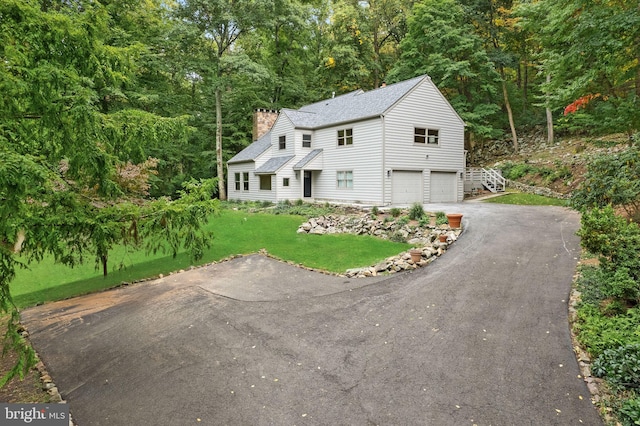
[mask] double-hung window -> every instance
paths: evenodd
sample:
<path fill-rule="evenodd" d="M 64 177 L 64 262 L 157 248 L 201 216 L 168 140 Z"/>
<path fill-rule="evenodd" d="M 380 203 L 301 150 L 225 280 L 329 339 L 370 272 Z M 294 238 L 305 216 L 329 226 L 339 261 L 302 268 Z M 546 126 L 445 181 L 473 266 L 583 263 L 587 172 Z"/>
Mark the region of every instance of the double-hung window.
<path fill-rule="evenodd" d="M 340 189 L 352 189 L 353 187 L 353 171 L 337 171 L 337 188 Z"/>
<path fill-rule="evenodd" d="M 235 173 L 235 189 L 236 191 L 240 191 L 241 187 L 241 174 L 239 173 Z"/>
<path fill-rule="evenodd" d="M 249 172 L 243 172 L 243 187 L 244 191 L 249 191 Z"/>
<path fill-rule="evenodd" d="M 337 131 L 337 142 L 338 146 L 344 146 L 353 145 L 353 129 L 349 128 L 350 129 L 342 129 Z"/>
<path fill-rule="evenodd" d="M 436 129 L 428 129 L 427 132 L 427 144 L 439 145 L 439 131 Z"/>
<path fill-rule="evenodd" d="M 280 136 L 279 137 L 279 149 L 281 150 L 285 150 L 286 148 L 286 136 L 284 135 Z"/>
<path fill-rule="evenodd" d="M 311 139 L 312 135 L 310 134 L 303 134 L 302 137 L 302 147 L 306 148 L 310 148 L 311 147 L 312 137 Z"/>
<path fill-rule="evenodd" d="M 414 130 L 414 143 L 418 143 L 432 145 L 439 145 L 439 130 L 435 129 L 421 128 L 416 127 Z"/>

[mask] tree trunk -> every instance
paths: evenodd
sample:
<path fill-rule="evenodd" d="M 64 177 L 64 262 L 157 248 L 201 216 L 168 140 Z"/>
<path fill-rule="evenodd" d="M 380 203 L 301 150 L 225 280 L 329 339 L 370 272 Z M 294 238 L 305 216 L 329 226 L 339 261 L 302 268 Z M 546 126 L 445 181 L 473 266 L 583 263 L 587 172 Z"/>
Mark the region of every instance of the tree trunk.
<path fill-rule="evenodd" d="M 106 277 L 108 273 L 108 269 L 107 265 L 108 261 L 107 255 L 102 255 L 101 257 L 101 261 L 103 269 L 103 276 Z"/>
<path fill-rule="evenodd" d="M 515 127 L 513 115 L 509 99 L 508 94 L 504 72 L 505 71 L 501 70 L 502 79 L 503 97 L 504 95 L 505 106 L 507 110 L 510 127 L 512 135 L 513 141 L 514 152 L 518 153 L 518 142 L 517 135 Z"/>
<path fill-rule="evenodd" d="M 215 91 L 216 113 L 216 159 L 218 183 L 218 196 L 219 200 L 226 200 L 225 180 L 224 175 L 222 152 L 222 116 L 221 95 L 221 91 L 219 87 L 216 87 Z"/>
<path fill-rule="evenodd" d="M 553 143 L 554 139 L 553 117 L 551 109 L 549 105 L 549 94 L 548 91 L 546 95 L 547 97 L 546 108 L 547 130 L 547 143 Z M 546 74 L 546 80 L 547 84 L 550 83 L 551 78 L 550 74 Z"/>

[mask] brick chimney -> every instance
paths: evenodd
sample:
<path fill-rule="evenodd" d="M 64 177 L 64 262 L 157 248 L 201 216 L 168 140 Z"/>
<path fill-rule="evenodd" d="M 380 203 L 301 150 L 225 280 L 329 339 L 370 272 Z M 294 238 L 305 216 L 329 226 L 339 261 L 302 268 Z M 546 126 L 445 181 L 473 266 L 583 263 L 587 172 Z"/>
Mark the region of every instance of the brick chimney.
<path fill-rule="evenodd" d="M 253 130 L 252 134 L 253 138 L 253 142 L 257 140 L 269 131 L 275 122 L 278 116 L 278 112 L 276 110 L 264 109 L 255 109 L 253 116 Z"/>

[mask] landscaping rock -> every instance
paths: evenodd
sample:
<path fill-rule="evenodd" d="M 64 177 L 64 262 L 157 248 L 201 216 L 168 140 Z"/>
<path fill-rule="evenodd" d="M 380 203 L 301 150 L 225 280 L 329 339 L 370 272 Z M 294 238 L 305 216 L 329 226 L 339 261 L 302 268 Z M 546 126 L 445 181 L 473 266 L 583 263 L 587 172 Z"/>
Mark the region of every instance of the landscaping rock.
<path fill-rule="evenodd" d="M 390 220 L 382 220 L 369 214 L 359 215 L 328 215 L 310 219 L 298 228 L 297 233 L 322 234 L 349 233 L 359 235 L 370 235 L 386 239 L 392 239 L 401 238 L 413 246 L 422 250 L 422 256 L 420 261 L 414 262 L 408 252 L 404 252 L 369 267 L 349 269 L 345 272 L 345 277 L 368 277 L 386 273 L 389 274 L 425 266 L 443 254 L 451 243 L 455 242 L 463 229 L 451 229 L 447 225 L 431 226 L 410 225 L 398 219 Z M 440 242 L 437 237 L 442 234 L 447 235 L 447 242 Z"/>

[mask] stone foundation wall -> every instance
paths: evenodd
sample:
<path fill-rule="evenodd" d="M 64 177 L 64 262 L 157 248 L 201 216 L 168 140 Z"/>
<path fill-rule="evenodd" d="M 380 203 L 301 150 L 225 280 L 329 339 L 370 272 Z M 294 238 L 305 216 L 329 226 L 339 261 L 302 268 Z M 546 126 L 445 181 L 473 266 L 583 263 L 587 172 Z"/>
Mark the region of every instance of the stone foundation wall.
<path fill-rule="evenodd" d="M 512 187 L 517 189 L 522 192 L 536 195 L 540 195 L 553 198 L 562 199 L 569 199 L 571 195 L 559 193 L 543 187 L 537 187 L 524 184 L 511 180 L 507 180 L 507 187 Z"/>

